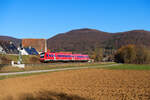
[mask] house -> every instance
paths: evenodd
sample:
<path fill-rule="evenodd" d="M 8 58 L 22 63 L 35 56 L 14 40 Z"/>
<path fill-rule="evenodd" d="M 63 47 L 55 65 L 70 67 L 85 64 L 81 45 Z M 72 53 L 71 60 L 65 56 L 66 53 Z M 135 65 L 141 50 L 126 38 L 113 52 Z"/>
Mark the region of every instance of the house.
<path fill-rule="evenodd" d="M 29 47 L 25 47 L 27 48 L 21 48 L 20 53 L 21 51 L 21 55 L 38 55 L 38 53 L 35 48 Z"/>
<path fill-rule="evenodd" d="M 30 47 L 30 46 L 36 49 L 37 52 L 44 52 L 45 51 L 46 43 L 46 39 L 22 39 L 22 47 Z"/>

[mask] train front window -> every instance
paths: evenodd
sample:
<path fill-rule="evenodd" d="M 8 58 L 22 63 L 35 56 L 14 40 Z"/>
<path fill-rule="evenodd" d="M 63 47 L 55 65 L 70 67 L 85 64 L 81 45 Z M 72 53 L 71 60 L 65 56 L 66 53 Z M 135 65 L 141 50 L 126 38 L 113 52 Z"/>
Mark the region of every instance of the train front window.
<path fill-rule="evenodd" d="M 44 58 L 44 56 L 40 56 L 40 58 Z"/>
<path fill-rule="evenodd" d="M 45 53 L 41 53 L 40 56 L 40 58 L 44 58 Z"/>

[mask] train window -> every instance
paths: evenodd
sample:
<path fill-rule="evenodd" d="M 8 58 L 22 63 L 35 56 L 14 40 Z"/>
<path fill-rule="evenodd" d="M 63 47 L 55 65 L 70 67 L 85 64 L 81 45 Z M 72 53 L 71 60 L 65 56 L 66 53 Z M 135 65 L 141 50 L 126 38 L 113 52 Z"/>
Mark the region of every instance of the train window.
<path fill-rule="evenodd" d="M 62 55 L 57 55 L 57 57 L 62 57 Z"/>
<path fill-rule="evenodd" d="M 53 57 L 53 55 L 51 54 L 49 54 L 49 57 Z"/>
<path fill-rule="evenodd" d="M 72 57 L 69 55 L 57 55 L 57 57 Z"/>
<path fill-rule="evenodd" d="M 83 58 L 83 56 L 76 56 L 79 58 Z"/>
<path fill-rule="evenodd" d="M 72 57 L 69 55 L 67 55 L 67 57 Z"/>
<path fill-rule="evenodd" d="M 39 55 L 44 55 L 46 53 L 42 53 Z"/>

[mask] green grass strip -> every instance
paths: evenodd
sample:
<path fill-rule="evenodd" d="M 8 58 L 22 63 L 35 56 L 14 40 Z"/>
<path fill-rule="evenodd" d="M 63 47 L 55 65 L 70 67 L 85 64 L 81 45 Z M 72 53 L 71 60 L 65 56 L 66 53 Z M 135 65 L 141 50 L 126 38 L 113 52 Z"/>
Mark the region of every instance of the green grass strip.
<path fill-rule="evenodd" d="M 103 68 L 108 69 L 123 70 L 150 70 L 150 65 L 143 65 L 129 64 L 122 64 L 120 65 L 107 67 L 103 67 Z"/>

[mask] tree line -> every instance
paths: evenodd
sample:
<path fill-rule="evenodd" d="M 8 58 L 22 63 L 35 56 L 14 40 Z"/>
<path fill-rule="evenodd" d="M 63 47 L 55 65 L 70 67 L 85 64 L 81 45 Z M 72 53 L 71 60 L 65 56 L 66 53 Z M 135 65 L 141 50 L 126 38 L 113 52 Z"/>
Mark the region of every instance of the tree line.
<path fill-rule="evenodd" d="M 114 57 L 116 62 L 121 63 L 137 64 L 149 64 L 150 62 L 150 50 L 144 46 L 129 45 L 125 45 L 127 46 L 124 46 L 117 50 L 117 51 Z"/>
<path fill-rule="evenodd" d="M 149 48 L 146 47 L 141 45 L 139 46 L 134 45 L 132 44 L 128 44 L 130 45 L 123 46 L 117 50 L 109 49 L 95 48 L 95 50 L 93 50 L 89 55 L 91 56 L 89 57 L 95 60 L 93 61 L 114 61 L 118 63 L 122 63 L 135 64 L 149 64 L 150 62 L 150 52 Z"/>

